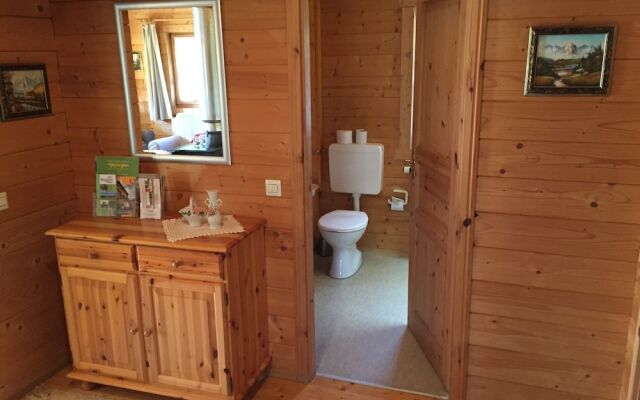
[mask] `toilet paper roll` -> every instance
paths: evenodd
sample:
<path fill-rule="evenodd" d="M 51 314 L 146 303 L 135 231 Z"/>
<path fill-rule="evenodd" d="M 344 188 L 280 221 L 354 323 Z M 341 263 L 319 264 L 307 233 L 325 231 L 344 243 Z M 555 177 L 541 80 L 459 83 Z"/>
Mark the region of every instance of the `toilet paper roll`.
<path fill-rule="evenodd" d="M 366 130 L 362 129 L 357 129 L 356 132 L 356 143 L 359 144 L 365 144 L 367 143 L 367 139 L 368 133 Z"/>
<path fill-rule="evenodd" d="M 336 131 L 337 143 L 342 144 L 349 144 L 353 143 L 353 131 L 349 130 L 338 130 Z"/>
<path fill-rule="evenodd" d="M 399 198 L 394 197 L 393 196 L 389 202 L 390 206 L 390 207 L 392 211 L 404 211 L 404 200 Z"/>

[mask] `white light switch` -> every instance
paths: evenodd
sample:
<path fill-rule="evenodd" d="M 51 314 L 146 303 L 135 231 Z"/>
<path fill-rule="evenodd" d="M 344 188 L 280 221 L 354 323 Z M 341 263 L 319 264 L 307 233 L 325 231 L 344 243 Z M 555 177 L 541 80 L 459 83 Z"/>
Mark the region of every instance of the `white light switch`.
<path fill-rule="evenodd" d="M 9 208 L 7 196 L 7 194 L 6 192 L 2 192 L 1 194 L 0 192 L 0 211 L 5 210 Z"/>
<path fill-rule="evenodd" d="M 280 180 L 265 180 L 266 194 L 267 196 L 274 197 L 282 197 L 281 182 Z"/>

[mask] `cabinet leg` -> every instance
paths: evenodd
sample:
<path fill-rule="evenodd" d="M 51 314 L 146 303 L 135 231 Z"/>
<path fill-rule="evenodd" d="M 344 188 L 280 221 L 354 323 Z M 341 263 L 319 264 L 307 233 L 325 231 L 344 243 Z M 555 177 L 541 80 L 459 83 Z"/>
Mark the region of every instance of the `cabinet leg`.
<path fill-rule="evenodd" d="M 90 382 L 82 381 L 80 384 L 81 389 L 85 391 L 90 391 L 95 389 L 98 385 L 94 383 Z"/>

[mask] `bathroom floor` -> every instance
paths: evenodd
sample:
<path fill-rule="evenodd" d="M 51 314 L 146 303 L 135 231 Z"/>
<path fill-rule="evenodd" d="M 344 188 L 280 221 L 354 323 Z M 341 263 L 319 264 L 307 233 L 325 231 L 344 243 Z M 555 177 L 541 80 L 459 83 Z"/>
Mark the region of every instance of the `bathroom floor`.
<path fill-rule="evenodd" d="M 425 394 L 443 398 L 447 397 L 446 390 L 407 327 L 408 259 L 382 250 L 364 249 L 363 254 L 363 265 L 353 277 L 343 280 L 331 279 L 327 274 L 332 257 L 315 257 L 315 282 L 317 371 L 320 375 Z"/>

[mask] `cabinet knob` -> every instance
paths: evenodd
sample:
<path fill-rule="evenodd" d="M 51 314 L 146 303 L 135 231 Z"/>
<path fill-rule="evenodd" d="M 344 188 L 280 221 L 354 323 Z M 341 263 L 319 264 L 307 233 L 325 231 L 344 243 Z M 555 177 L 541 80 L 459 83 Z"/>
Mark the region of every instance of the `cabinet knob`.
<path fill-rule="evenodd" d="M 171 267 L 174 269 L 176 269 L 182 265 L 182 262 L 179 260 L 173 260 L 171 264 Z"/>
<path fill-rule="evenodd" d="M 137 328 L 131 328 L 129 331 L 130 334 L 133 335 L 138 334 L 136 333 L 140 330 Z"/>
<path fill-rule="evenodd" d="M 97 259 L 98 257 L 98 255 L 96 251 L 92 250 L 88 253 L 87 257 L 90 259 Z"/>
<path fill-rule="evenodd" d="M 147 337 L 151 336 L 153 332 L 153 329 L 146 329 L 148 330 L 144 330 L 143 333 L 144 336 Z"/>

